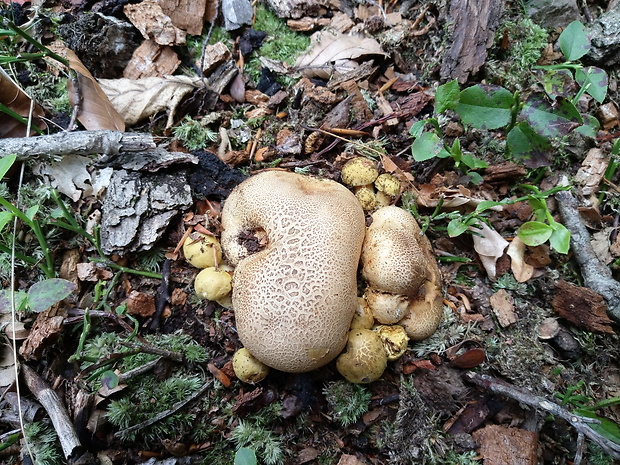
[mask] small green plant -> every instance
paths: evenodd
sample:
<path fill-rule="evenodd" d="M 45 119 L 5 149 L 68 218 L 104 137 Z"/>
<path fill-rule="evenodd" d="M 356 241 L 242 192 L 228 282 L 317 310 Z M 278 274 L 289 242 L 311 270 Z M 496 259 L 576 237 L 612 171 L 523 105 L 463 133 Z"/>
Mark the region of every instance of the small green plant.
<path fill-rule="evenodd" d="M 447 110 L 452 110 L 458 114 L 464 124 L 480 129 L 490 130 L 504 128 L 506 132 L 506 149 L 509 155 L 532 168 L 549 165 L 553 144 L 574 130 L 593 136 L 598 128 L 597 120 L 588 116 L 584 118 L 575 105 L 583 94 L 587 93 L 600 103 L 607 95 L 608 77 L 604 70 L 596 67 L 585 67 L 576 61 L 587 53 L 591 46 L 583 25 L 577 20 L 568 26 L 559 37 L 560 48 L 566 59 L 564 63 L 537 68 L 542 71 L 541 79 L 546 95 L 533 93 L 522 103 L 519 91 L 511 92 L 502 86 L 478 84 L 461 90 L 456 80 L 444 84 L 437 89 L 435 100 L 435 116 L 412 125 L 410 133 L 415 139 L 412 148 L 412 156 L 417 162 L 437 157 L 451 157 L 462 166 L 463 164 L 473 172 L 482 166 L 472 157 L 463 160 L 459 144 L 456 140 L 449 148 L 443 141 L 438 116 Z M 424 132 L 426 124 L 431 124 L 432 131 Z M 572 89 L 576 83 L 579 90 L 573 95 Z M 472 179 L 475 183 L 479 178 L 474 174 Z"/>
<path fill-rule="evenodd" d="M 257 461 L 256 454 L 251 448 L 241 447 L 236 451 L 234 461 L 234 465 L 257 465 Z"/>
<path fill-rule="evenodd" d="M 59 465 L 64 463 L 60 450 L 58 438 L 53 428 L 49 425 L 42 422 L 25 423 L 23 432 L 27 439 L 30 446 L 26 450 L 34 455 L 30 457 L 34 465 Z"/>
<path fill-rule="evenodd" d="M 256 455 L 267 465 L 278 465 L 284 463 L 284 453 L 282 447 L 282 443 L 271 430 L 264 426 L 251 421 L 240 420 L 238 424 L 231 432 L 231 439 L 237 446 L 239 451 L 243 448 L 248 448 L 256 452 Z"/>
<path fill-rule="evenodd" d="M 342 380 L 328 383 L 323 390 L 334 419 L 344 426 L 348 426 L 358 421 L 364 413 L 368 412 L 371 395 L 367 388 L 359 384 L 355 384 Z"/>
<path fill-rule="evenodd" d="M 216 142 L 218 137 L 218 133 L 202 125 L 200 121 L 194 120 L 190 116 L 186 116 L 180 125 L 173 128 L 173 135 L 180 141 L 191 151 L 206 148 L 209 143 Z"/>

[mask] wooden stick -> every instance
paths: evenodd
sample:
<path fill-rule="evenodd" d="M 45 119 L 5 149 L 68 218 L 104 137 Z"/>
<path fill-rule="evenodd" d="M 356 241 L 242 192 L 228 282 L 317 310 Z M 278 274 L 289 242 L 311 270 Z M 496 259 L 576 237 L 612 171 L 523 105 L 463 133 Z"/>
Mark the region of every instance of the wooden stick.
<path fill-rule="evenodd" d="M 84 155 L 99 154 L 114 155 L 123 152 L 136 152 L 150 150 L 156 147 L 152 135 L 144 133 L 123 133 L 119 131 L 102 130 L 98 131 L 88 131 L 66 132 L 48 135 L 24 138 L 9 138 L 0 140 L 0 156 L 11 154 L 16 154 L 19 161 L 39 157 L 52 157 L 73 154 Z"/>
<path fill-rule="evenodd" d="M 70 460 L 78 455 L 82 447 L 71 420 L 64 405 L 56 393 L 50 387 L 33 369 L 22 363 L 21 368 L 22 374 L 28 388 L 45 409 L 51 420 L 57 434 L 66 459 Z"/>

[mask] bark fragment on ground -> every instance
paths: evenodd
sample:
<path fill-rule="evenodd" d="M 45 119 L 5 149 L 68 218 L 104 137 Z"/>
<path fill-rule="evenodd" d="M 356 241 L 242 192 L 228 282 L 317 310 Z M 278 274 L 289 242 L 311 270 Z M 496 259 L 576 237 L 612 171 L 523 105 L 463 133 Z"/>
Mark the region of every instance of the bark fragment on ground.
<path fill-rule="evenodd" d="M 606 312 L 607 306 L 601 296 L 592 290 L 574 285 L 561 279 L 556 285 L 557 292 L 552 302 L 552 306 L 558 314 L 577 326 L 592 331 L 596 331 L 614 335 L 614 330 L 610 326 L 612 322 L 607 316 Z"/>
<path fill-rule="evenodd" d="M 453 25 L 453 29 L 449 47 L 444 57 L 440 72 L 442 79 L 457 79 L 461 83 L 465 83 L 471 75 L 476 73 L 486 61 L 488 47 L 492 46 L 496 29 L 502 16 L 504 2 L 500 0 L 451 0 L 449 15 L 449 22 Z"/>

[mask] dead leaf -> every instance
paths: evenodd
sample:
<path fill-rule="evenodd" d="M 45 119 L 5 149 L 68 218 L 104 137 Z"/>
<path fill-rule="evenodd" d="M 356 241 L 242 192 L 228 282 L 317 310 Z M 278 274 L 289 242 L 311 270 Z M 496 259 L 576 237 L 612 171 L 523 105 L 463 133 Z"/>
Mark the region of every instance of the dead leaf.
<path fill-rule="evenodd" d="M 91 162 L 90 158 L 78 155 L 67 155 L 57 162 L 49 163 L 42 163 L 35 165 L 33 172 L 43 177 L 49 182 L 51 186 L 57 189 L 62 193 L 66 195 L 74 201 L 78 201 L 84 192 L 85 197 L 92 193 L 92 182 L 91 175 L 87 169 Z"/>
<path fill-rule="evenodd" d="M 353 455 L 343 454 L 340 458 L 338 464 L 336 465 L 365 465 L 365 463 L 361 461 L 355 456 Z"/>
<path fill-rule="evenodd" d="M 496 316 L 501 327 L 505 328 L 506 327 L 517 322 L 517 318 L 514 311 L 514 300 L 510 294 L 504 289 L 501 289 L 489 297 L 489 301 L 493 311 Z"/>
<path fill-rule="evenodd" d="M 73 106 L 80 105 L 80 111 L 78 115 L 78 119 L 87 130 L 117 130 L 121 132 L 125 130 L 125 124 L 122 117 L 117 112 L 110 102 L 107 96 L 90 72 L 86 69 L 77 56 L 72 50 L 66 49 L 66 55 L 70 68 L 74 70 L 77 74 L 78 90 L 74 86 L 73 80 L 69 79 L 67 85 L 70 101 Z"/>
<path fill-rule="evenodd" d="M 169 76 L 165 77 L 156 77 L 133 80 L 128 79 L 100 80 L 101 87 L 107 95 L 118 113 L 122 114 L 126 125 L 132 125 L 161 111 L 168 111 L 167 129 L 173 126 L 175 109 L 184 97 L 202 84 L 200 79 L 183 76 Z"/>
<path fill-rule="evenodd" d="M 145 39 L 150 39 L 161 45 L 180 45 L 185 43 L 186 39 L 186 32 L 180 29 L 174 25 L 170 17 L 165 13 L 160 4 L 153 0 L 146 0 L 136 4 L 128 4 L 123 7 L 123 11 L 129 20 L 141 33 Z"/>
<path fill-rule="evenodd" d="M 307 77 L 314 77 L 329 78 L 334 72 L 341 73 L 349 71 L 358 64 L 350 60 L 369 55 L 387 55 L 382 49 L 378 41 L 372 38 L 355 35 L 345 35 L 326 30 L 313 34 L 309 51 L 298 59 L 295 67 Z"/>
<path fill-rule="evenodd" d="M 583 161 L 581 166 L 577 172 L 574 179 L 575 183 L 581 185 L 582 194 L 586 197 L 596 192 L 609 163 L 609 159 L 600 148 L 593 148 L 588 151 L 586 158 Z"/>
<path fill-rule="evenodd" d="M 24 118 L 28 118 L 30 111 L 31 105 L 33 105 L 33 124 L 40 129 L 46 129 L 46 124 L 41 118 L 45 113 L 41 106 L 33 102 L 31 98 L 15 84 L 2 68 L 0 68 L 0 103 L 6 107 Z M 14 138 L 26 136 L 26 126 L 11 116 L 3 112 L 0 112 L 0 138 Z M 34 135 L 36 131 L 31 131 L 30 135 Z"/>
<path fill-rule="evenodd" d="M 534 267 L 526 263 L 524 257 L 526 249 L 526 246 L 517 235 L 511 242 L 507 250 L 507 255 L 511 257 L 511 269 L 516 280 L 521 283 L 529 280 L 534 275 Z"/>
<path fill-rule="evenodd" d="M 503 254 L 509 243 L 496 231 L 484 223 L 481 223 L 479 228 L 468 228 L 475 234 L 472 234 L 474 244 L 474 248 L 478 254 L 483 265 L 490 279 L 494 280 L 496 276 L 496 262 Z"/>

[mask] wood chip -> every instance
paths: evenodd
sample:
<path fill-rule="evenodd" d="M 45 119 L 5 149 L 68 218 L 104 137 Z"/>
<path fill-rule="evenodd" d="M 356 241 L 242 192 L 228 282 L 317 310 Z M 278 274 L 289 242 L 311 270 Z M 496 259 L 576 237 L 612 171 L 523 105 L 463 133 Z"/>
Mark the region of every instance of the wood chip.
<path fill-rule="evenodd" d="M 20 348 L 20 354 L 26 361 L 39 360 L 44 350 L 57 341 L 62 333 L 64 317 L 58 315 L 54 316 L 50 316 L 50 310 L 39 314 L 34 324 L 28 337 Z"/>
<path fill-rule="evenodd" d="M 612 321 L 607 317 L 607 306 L 602 296 L 595 292 L 584 287 L 580 287 L 562 280 L 556 283 L 556 294 L 552 302 L 553 308 L 559 315 L 577 326 L 588 330 L 610 334 L 615 334 L 611 326 Z"/>
<path fill-rule="evenodd" d="M 138 79 L 148 77 L 159 77 L 167 75 L 172 75 L 181 62 L 173 48 L 166 45 L 161 45 L 151 40 L 145 40 L 134 52 L 131 59 L 123 71 L 123 77 L 130 79 Z"/>
<path fill-rule="evenodd" d="M 493 311 L 498 320 L 499 324 L 504 328 L 517 322 L 517 318 L 514 309 L 514 299 L 505 289 L 501 289 L 488 298 Z"/>
<path fill-rule="evenodd" d="M 582 194 L 587 197 L 592 194 L 596 193 L 609 163 L 609 159 L 600 148 L 593 148 L 588 151 L 586 158 L 583 161 L 581 166 L 577 172 L 574 179 L 575 183 L 581 185 Z"/>
<path fill-rule="evenodd" d="M 538 443 L 538 435 L 537 433 L 515 428 L 510 428 L 498 425 L 490 425 L 473 433 L 474 440 L 480 445 L 479 452 L 484 458 L 484 465 L 536 465 L 538 461 L 537 453 Z"/>

